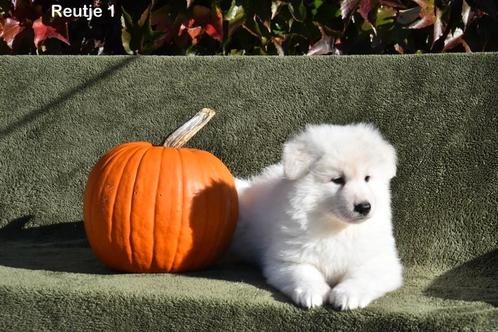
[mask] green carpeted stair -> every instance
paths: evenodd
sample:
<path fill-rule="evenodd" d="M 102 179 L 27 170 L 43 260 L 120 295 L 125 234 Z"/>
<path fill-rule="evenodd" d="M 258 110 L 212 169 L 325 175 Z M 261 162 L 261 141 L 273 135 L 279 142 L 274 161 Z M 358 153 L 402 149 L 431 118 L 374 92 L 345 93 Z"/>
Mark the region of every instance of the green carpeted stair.
<path fill-rule="evenodd" d="M 162 331 L 171 330 L 380 331 L 498 331 L 498 54 L 446 55 L 414 56 L 268 57 L 0 57 L 0 331 L 85 330 Z M 85 239 L 82 223 L 82 193 L 90 168 L 105 151 L 124 141 L 143 140 L 160 143 L 164 136 L 204 106 L 214 108 L 219 114 L 188 145 L 212 151 L 238 176 L 248 176 L 279 159 L 282 141 L 306 123 L 345 123 L 361 121 L 374 122 L 398 149 L 399 171 L 393 182 L 393 200 L 395 235 L 405 268 L 405 287 L 378 300 L 366 309 L 340 313 L 328 307 L 306 311 L 296 307 L 265 284 L 258 270 L 245 265 L 225 263 L 205 271 L 178 275 L 158 274 L 120 274 L 106 269 L 95 259 Z"/>

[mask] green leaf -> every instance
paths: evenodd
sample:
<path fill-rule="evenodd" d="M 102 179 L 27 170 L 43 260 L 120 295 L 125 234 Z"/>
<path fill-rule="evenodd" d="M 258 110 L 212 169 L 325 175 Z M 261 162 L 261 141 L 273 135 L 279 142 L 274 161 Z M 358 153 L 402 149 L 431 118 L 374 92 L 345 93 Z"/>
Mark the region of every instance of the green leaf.
<path fill-rule="evenodd" d="M 342 26 L 341 17 L 341 11 L 339 3 L 335 3 L 329 4 L 331 3 L 324 2 L 320 7 L 316 14 L 315 14 L 312 20 L 319 23 L 323 26 L 326 25 L 330 25 L 334 22 L 340 22 Z"/>
<path fill-rule="evenodd" d="M 241 5 L 237 5 L 237 0 L 232 0 L 231 6 L 230 7 L 226 12 L 224 16 L 224 19 L 230 23 L 237 22 L 244 19 L 245 18 L 245 14 L 244 7 Z"/>
<path fill-rule="evenodd" d="M 272 20 L 278 15 L 285 4 L 287 4 L 282 1 L 272 1 L 271 6 L 271 18 Z"/>
<path fill-rule="evenodd" d="M 229 55 L 232 56 L 245 55 L 245 50 L 231 49 Z"/>
<path fill-rule="evenodd" d="M 394 23 L 396 19 L 396 11 L 391 7 L 384 6 L 380 6 L 377 10 L 375 21 L 375 25 L 376 27 L 380 27 L 386 25 L 390 25 Z"/>
<path fill-rule="evenodd" d="M 462 20 L 464 24 L 464 30 L 466 29 L 471 20 L 471 16 L 472 10 L 470 6 L 468 5 L 467 1 L 463 0 L 462 5 L 461 16 L 462 14 Z"/>
<path fill-rule="evenodd" d="M 256 32 L 261 38 L 262 44 L 264 45 L 269 41 L 267 40 L 271 37 L 270 32 L 270 26 L 264 22 L 257 16 L 255 16 L 254 19 L 254 27 Z"/>
<path fill-rule="evenodd" d="M 123 46 L 128 54 L 149 54 L 162 44 L 157 42 L 165 36 L 165 32 L 153 31 L 151 23 L 151 9 L 154 3 L 153 1 L 142 13 L 137 21 L 133 21 L 131 15 L 123 8 L 122 24 L 124 25 L 121 36 Z"/>
<path fill-rule="evenodd" d="M 121 38 L 123 47 L 124 48 L 126 53 L 132 55 L 130 54 L 134 54 L 134 50 L 132 49 L 130 45 L 132 38 L 131 33 L 129 32 L 133 27 L 133 23 L 131 17 L 127 11 L 123 8 L 122 9 L 122 14 L 121 18 L 122 28 Z"/>
<path fill-rule="evenodd" d="M 224 51 L 229 43 L 230 43 L 232 35 L 242 26 L 246 19 L 244 7 L 238 4 L 237 0 L 232 0 L 231 5 L 225 13 L 223 18 L 228 22 L 227 27 L 227 34 L 222 44 Z"/>
<path fill-rule="evenodd" d="M 124 7 L 122 7 L 122 23 L 126 29 L 131 30 L 133 27 L 133 21 L 130 14 L 126 11 Z"/>
<path fill-rule="evenodd" d="M 289 6 L 289 10 L 294 19 L 299 22 L 303 22 L 306 18 L 306 8 L 303 2 L 303 0 L 291 0 L 288 5 Z"/>
<path fill-rule="evenodd" d="M 151 5 L 149 5 L 144 11 L 141 15 L 137 23 L 139 27 L 143 27 L 146 23 L 148 19 L 149 20 L 151 8 Z"/>
<path fill-rule="evenodd" d="M 311 3 L 311 13 L 314 18 L 316 16 L 319 11 L 321 6 L 323 5 L 324 1 L 325 0 L 313 0 Z"/>

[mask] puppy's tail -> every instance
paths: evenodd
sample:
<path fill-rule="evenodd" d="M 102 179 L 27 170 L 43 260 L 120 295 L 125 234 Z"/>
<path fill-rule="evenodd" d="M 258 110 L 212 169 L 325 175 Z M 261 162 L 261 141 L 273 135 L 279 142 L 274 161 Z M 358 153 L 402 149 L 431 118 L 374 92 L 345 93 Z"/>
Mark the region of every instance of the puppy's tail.
<path fill-rule="evenodd" d="M 241 195 L 246 189 L 250 187 L 250 181 L 248 180 L 237 178 L 236 177 L 235 182 L 236 188 L 239 195 Z"/>

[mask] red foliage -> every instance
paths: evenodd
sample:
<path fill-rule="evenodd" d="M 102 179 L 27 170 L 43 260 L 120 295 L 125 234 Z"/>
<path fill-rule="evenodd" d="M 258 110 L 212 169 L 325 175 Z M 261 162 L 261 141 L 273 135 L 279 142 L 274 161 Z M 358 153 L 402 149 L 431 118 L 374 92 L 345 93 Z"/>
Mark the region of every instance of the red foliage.
<path fill-rule="evenodd" d="M 34 31 L 34 43 L 37 48 L 41 42 L 42 44 L 46 39 L 51 38 L 55 38 L 69 45 L 69 41 L 67 37 L 67 27 L 66 23 L 63 23 L 61 28 L 61 25 L 56 25 L 52 24 L 52 25 L 43 23 L 42 17 L 41 17 L 34 21 L 32 27 Z M 58 31 L 65 31 L 64 35 Z"/>
<path fill-rule="evenodd" d="M 15 52 L 15 41 L 26 36 L 32 35 L 33 39 L 29 48 L 37 49 L 42 46 L 47 39 L 54 38 L 59 40 L 69 45 L 67 22 L 61 19 L 45 18 L 44 12 L 41 6 L 29 0 L 18 0 L 9 8 L 8 13 L 9 16 L 0 21 L 0 36 L 11 49 Z"/>

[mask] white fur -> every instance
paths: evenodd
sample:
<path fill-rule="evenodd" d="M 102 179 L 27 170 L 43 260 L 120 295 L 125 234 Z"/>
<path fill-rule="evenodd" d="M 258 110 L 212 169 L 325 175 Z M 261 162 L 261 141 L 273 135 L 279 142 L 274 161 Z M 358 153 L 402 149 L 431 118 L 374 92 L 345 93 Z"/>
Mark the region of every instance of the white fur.
<path fill-rule="evenodd" d="M 402 267 L 399 260 L 392 232 L 389 181 L 396 173 L 396 157 L 394 149 L 373 126 L 362 124 L 344 126 L 328 125 L 311 125 L 284 145 L 282 163 L 267 167 L 261 174 L 249 180 L 236 180 L 239 193 L 240 215 L 231 249 L 237 256 L 261 266 L 268 283 L 288 296 L 298 305 L 309 308 L 329 303 L 342 310 L 362 308 L 377 298 L 402 286 Z M 369 201 L 372 207 L 370 212 L 365 218 L 354 211 L 354 204 Z M 339 185 L 330 180 L 345 177 L 345 185 Z M 371 176 L 367 182 L 365 176 Z"/>

